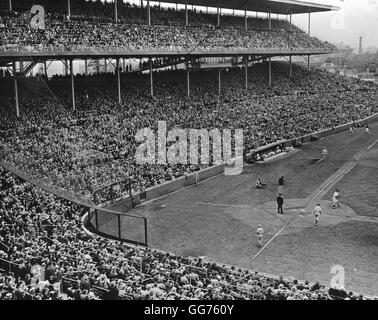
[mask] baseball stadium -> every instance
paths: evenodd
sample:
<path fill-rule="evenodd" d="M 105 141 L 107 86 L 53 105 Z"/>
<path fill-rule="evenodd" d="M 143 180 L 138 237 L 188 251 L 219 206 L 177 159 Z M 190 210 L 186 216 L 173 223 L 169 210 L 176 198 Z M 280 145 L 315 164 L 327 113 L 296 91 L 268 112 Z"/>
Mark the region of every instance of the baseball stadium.
<path fill-rule="evenodd" d="M 326 15 L 338 11 L 340 7 L 295 0 L 195 0 L 154 2 L 147 0 L 124 1 L 54 0 L 6 0 L 0 4 L 0 300 L 378 300 L 378 124 L 378 84 L 327 72 L 316 67 L 313 60 L 337 53 L 337 46 L 312 35 L 312 15 Z M 194 147 L 200 154 L 198 161 L 190 162 L 188 135 L 191 130 L 201 131 Z M 146 159 L 151 149 L 165 152 L 142 163 L 136 156 L 142 144 L 147 143 Z M 307 30 L 294 24 L 292 18 L 298 15 L 307 17 Z M 215 130 L 223 132 L 222 140 L 205 136 Z M 161 133 L 162 123 L 168 134 L 164 132 L 164 147 L 154 133 Z M 236 131 L 242 132 L 242 146 L 237 153 Z M 222 161 L 217 161 L 217 148 L 222 143 Z M 226 144 L 226 130 L 230 130 L 229 154 Z M 182 156 L 184 161 L 165 161 Z"/>

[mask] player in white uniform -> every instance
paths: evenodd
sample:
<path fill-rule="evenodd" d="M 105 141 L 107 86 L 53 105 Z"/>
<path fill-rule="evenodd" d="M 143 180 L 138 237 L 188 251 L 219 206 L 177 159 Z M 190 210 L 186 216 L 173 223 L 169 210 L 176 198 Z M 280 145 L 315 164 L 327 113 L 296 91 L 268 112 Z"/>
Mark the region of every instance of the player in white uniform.
<path fill-rule="evenodd" d="M 258 227 L 257 232 L 257 238 L 258 246 L 261 247 L 262 245 L 264 233 L 264 229 L 262 228 L 261 223 Z"/>
<path fill-rule="evenodd" d="M 328 154 L 328 151 L 326 147 L 323 147 L 322 152 L 322 159 L 324 160 Z"/>
<path fill-rule="evenodd" d="M 339 192 L 340 191 L 336 189 L 333 195 L 332 202 L 333 200 L 332 207 L 334 210 L 337 207 L 341 207 L 341 205 L 339 201 L 339 200 L 341 197 Z"/>
<path fill-rule="evenodd" d="M 366 124 L 365 130 L 365 134 L 369 134 L 370 132 L 369 126 L 367 125 Z"/>
<path fill-rule="evenodd" d="M 315 222 L 314 224 L 317 228 L 319 221 L 320 215 L 322 214 L 322 210 L 320 206 L 320 204 L 316 204 L 318 205 L 315 207 L 313 212 L 315 217 Z"/>
<path fill-rule="evenodd" d="M 261 179 L 258 179 L 256 183 L 256 189 L 262 189 L 266 187 L 266 184 L 262 183 Z"/>

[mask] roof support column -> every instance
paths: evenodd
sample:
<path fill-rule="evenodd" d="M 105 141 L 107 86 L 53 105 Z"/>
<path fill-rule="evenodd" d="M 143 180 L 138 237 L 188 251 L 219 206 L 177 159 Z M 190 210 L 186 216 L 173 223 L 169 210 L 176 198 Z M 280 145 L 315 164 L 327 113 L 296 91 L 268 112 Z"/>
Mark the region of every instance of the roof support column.
<path fill-rule="evenodd" d="M 107 58 L 104 58 L 104 70 L 106 74 L 108 72 L 107 63 Z"/>
<path fill-rule="evenodd" d="M 217 26 L 221 25 L 220 24 L 220 13 L 219 0 L 218 0 L 217 11 Z"/>
<path fill-rule="evenodd" d="M 143 0 L 140 0 L 140 7 L 143 8 Z"/>
<path fill-rule="evenodd" d="M 118 23 L 118 0 L 114 0 L 115 8 L 115 23 Z"/>
<path fill-rule="evenodd" d="M 71 15 L 71 5 L 70 0 L 68 0 L 68 16 L 70 19 Z"/>
<path fill-rule="evenodd" d="M 64 65 L 65 76 L 68 76 L 69 75 L 68 68 L 68 60 L 66 59 L 65 58 Z"/>
<path fill-rule="evenodd" d="M 12 0 L 9 0 L 9 11 L 12 12 Z"/>
<path fill-rule="evenodd" d="M 73 110 L 76 110 L 75 95 L 74 78 L 73 62 L 72 58 L 70 61 L 70 68 L 71 82 L 71 86 L 72 100 L 72 104 Z"/>
<path fill-rule="evenodd" d="M 244 60 L 245 58 L 245 88 L 247 91 L 248 87 L 248 56 L 245 56 Z"/>
<path fill-rule="evenodd" d="M 245 30 L 249 29 L 248 28 L 247 15 L 247 10 L 245 10 Z"/>
<path fill-rule="evenodd" d="M 270 31 L 272 27 L 271 18 L 271 10 L 269 7 L 268 21 L 269 19 L 269 29 Z"/>
<path fill-rule="evenodd" d="M 289 59 L 289 75 L 291 79 L 292 77 L 292 56 L 290 56 Z"/>
<path fill-rule="evenodd" d="M 13 65 L 13 75 L 14 89 L 15 99 L 16 115 L 18 119 L 20 117 L 19 108 L 18 88 L 17 76 L 16 67 L 16 63 L 14 60 Z"/>
<path fill-rule="evenodd" d="M 292 13 L 290 13 L 290 29 L 292 32 L 293 27 L 292 29 Z"/>
<path fill-rule="evenodd" d="M 117 82 L 118 98 L 118 103 L 121 104 L 122 102 L 121 94 L 121 90 L 120 73 L 120 65 L 119 60 L 121 59 L 117 58 L 116 62 L 117 76 Z"/>
<path fill-rule="evenodd" d="M 218 94 L 221 95 L 221 68 L 218 68 Z"/>
<path fill-rule="evenodd" d="M 86 57 L 84 61 L 85 65 L 85 76 L 88 76 L 88 63 Z"/>
<path fill-rule="evenodd" d="M 153 79 L 152 61 L 151 57 L 150 59 L 149 57 L 150 73 L 150 93 L 152 98 L 154 95 Z"/>
<path fill-rule="evenodd" d="M 186 64 L 186 73 L 187 89 L 187 97 L 190 98 L 190 75 L 189 66 L 187 62 Z"/>
<path fill-rule="evenodd" d="M 150 2 L 151 1 L 147 0 L 147 14 L 148 24 L 150 27 L 151 23 L 151 19 L 150 8 Z"/>
<path fill-rule="evenodd" d="M 268 80 L 269 88 L 273 87 L 272 86 L 272 74 L 271 61 L 271 57 L 269 57 L 268 68 Z"/>
<path fill-rule="evenodd" d="M 310 37 L 311 33 L 311 12 L 309 8 L 308 19 L 308 34 Z"/>
<path fill-rule="evenodd" d="M 310 55 L 308 55 L 308 62 L 307 60 L 308 64 L 307 66 L 308 70 L 310 70 L 310 58 L 311 60 Z"/>
<path fill-rule="evenodd" d="M 188 13 L 187 2 L 186 0 L 185 7 L 185 26 L 188 26 L 189 25 L 188 18 Z"/>
<path fill-rule="evenodd" d="M 47 62 L 45 59 L 44 64 L 44 73 L 47 79 L 48 75 L 47 73 L 48 71 Z"/>

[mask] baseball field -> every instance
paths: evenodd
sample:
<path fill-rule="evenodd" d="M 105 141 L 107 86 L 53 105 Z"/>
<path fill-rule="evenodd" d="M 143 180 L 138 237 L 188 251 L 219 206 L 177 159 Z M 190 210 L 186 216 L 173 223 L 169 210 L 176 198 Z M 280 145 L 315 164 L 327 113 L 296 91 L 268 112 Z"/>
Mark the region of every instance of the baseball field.
<path fill-rule="evenodd" d="M 366 135 L 363 128 L 334 135 L 322 140 L 303 145 L 300 150 L 263 163 L 244 166 L 243 174 L 236 176 L 220 175 L 198 184 L 136 207 L 135 212 L 147 217 L 149 246 L 185 256 L 200 256 L 210 261 L 245 267 L 262 272 L 305 280 L 318 281 L 328 286 L 333 278 L 332 268 L 345 271 L 345 290 L 376 296 L 378 292 L 378 125 L 372 125 L 370 135 Z M 284 215 L 277 215 L 276 199 L 278 192 L 282 192 L 284 199 Z M 314 226 L 313 208 L 319 203 L 323 210 L 318 228 Z M 332 194 L 336 188 L 340 191 L 342 207 L 332 209 Z M 263 247 L 257 247 L 256 230 L 260 223 L 265 230 Z M 259 177 L 267 185 L 265 189 L 257 190 L 254 185 Z M 328 157 L 321 162 L 321 150 L 324 145 L 328 148 Z M 278 178 L 283 175 L 287 182 L 279 191 Z M 120 204 L 115 204 L 112 209 L 119 209 Z"/>

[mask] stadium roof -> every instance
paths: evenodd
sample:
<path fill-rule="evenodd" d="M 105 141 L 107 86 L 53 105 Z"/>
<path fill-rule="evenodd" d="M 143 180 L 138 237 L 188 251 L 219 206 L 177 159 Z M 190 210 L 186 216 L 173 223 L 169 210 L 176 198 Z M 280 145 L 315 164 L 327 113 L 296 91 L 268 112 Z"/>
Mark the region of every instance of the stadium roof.
<path fill-rule="evenodd" d="M 269 12 L 270 9 L 272 13 L 279 14 L 301 14 L 311 12 L 318 12 L 335 11 L 341 8 L 336 6 L 318 4 L 314 3 L 295 0 L 187 0 L 187 4 L 189 5 L 213 7 L 218 7 L 229 9 L 263 12 Z M 185 1 L 175 0 L 162 0 L 162 2 L 169 3 L 185 3 Z"/>

